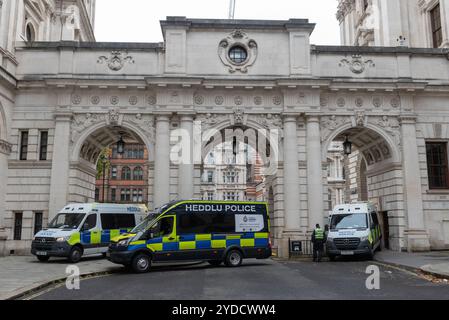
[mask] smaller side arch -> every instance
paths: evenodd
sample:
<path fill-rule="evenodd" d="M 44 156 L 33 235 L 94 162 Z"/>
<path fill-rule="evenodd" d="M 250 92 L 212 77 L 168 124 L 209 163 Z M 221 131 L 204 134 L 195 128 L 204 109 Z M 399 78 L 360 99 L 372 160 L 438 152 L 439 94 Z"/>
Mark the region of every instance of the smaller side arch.
<path fill-rule="evenodd" d="M 396 163 L 401 163 L 401 153 L 397 144 L 390 135 L 380 128 L 374 125 L 368 123 L 368 124 L 360 129 L 368 129 L 374 132 L 383 138 L 391 151 L 392 155 L 392 161 Z M 322 143 L 322 161 L 326 163 L 328 150 L 332 141 L 347 130 L 355 128 L 351 123 L 347 123 L 334 130 L 330 136 Z"/>
<path fill-rule="evenodd" d="M 79 159 L 82 146 L 88 137 L 100 129 L 109 126 L 106 122 L 101 122 L 92 126 L 87 129 L 79 136 L 77 141 L 74 143 L 73 148 L 71 154 L 71 161 L 76 161 Z M 155 144 L 145 133 L 140 130 L 140 128 L 133 124 L 125 121 L 123 121 L 120 126 L 133 132 L 142 140 L 146 147 L 148 151 L 149 155 L 149 160 L 150 162 L 154 161 Z"/>

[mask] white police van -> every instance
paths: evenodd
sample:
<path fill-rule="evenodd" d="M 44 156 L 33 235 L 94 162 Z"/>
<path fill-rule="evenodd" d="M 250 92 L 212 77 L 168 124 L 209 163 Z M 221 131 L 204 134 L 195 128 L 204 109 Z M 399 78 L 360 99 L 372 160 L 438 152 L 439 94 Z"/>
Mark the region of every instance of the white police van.
<path fill-rule="evenodd" d="M 336 206 L 329 218 L 330 225 L 326 243 L 326 249 L 328 257 L 333 260 L 338 256 L 347 256 L 364 255 L 371 259 L 377 250 L 381 250 L 381 240 L 382 236 L 376 207 L 370 203 L 356 203 L 354 204 L 345 204 Z"/>
<path fill-rule="evenodd" d="M 83 255 L 100 254 L 105 254 L 112 238 L 125 234 L 142 222 L 148 213 L 146 205 L 131 205 L 90 203 L 88 204 L 70 204 L 64 207 L 49 224 L 47 229 L 45 229 L 36 234 L 32 243 L 31 253 L 37 257 L 42 262 L 48 261 L 50 257 L 67 257 L 71 262 L 75 263 L 79 261 Z"/>

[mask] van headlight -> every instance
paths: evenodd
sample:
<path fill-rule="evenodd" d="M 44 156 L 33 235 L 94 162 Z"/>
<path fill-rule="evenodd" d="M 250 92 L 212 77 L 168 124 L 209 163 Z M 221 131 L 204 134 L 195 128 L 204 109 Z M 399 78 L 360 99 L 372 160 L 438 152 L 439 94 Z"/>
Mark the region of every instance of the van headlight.
<path fill-rule="evenodd" d="M 70 237 L 68 236 L 64 237 L 60 237 L 56 238 L 56 242 L 64 242 L 68 241 Z"/>
<path fill-rule="evenodd" d="M 117 246 L 123 247 L 127 247 L 129 244 L 131 240 L 131 238 L 126 239 L 122 240 L 117 243 Z"/>
<path fill-rule="evenodd" d="M 365 237 L 361 237 L 360 240 L 362 242 L 368 241 L 369 239 L 369 237 L 367 236 L 363 236 Z"/>

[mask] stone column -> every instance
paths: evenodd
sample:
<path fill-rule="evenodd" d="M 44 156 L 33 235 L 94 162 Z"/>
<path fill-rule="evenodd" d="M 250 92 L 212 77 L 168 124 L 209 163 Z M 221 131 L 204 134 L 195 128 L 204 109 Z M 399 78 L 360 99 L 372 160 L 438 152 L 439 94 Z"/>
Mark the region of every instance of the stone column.
<path fill-rule="evenodd" d="M 72 116 L 72 112 L 62 108 L 56 111 L 55 116 L 55 133 L 53 149 L 53 154 L 51 174 L 49 206 L 49 221 L 54 218 L 59 211 L 67 204 L 68 198 L 69 174 L 69 166 L 70 158 L 69 154 L 70 136 L 70 128 Z"/>
<path fill-rule="evenodd" d="M 182 131 L 183 138 L 182 145 L 182 161 L 179 165 L 178 179 L 178 195 L 179 199 L 184 199 L 189 200 L 193 198 L 194 194 L 194 175 L 193 152 L 193 114 L 179 114 L 181 123 L 180 127 Z"/>
<path fill-rule="evenodd" d="M 420 171 L 418 149 L 416 135 L 416 118 L 413 116 L 401 117 L 401 121 L 403 156 L 404 189 L 405 197 L 405 208 L 407 215 L 408 227 L 404 233 L 407 240 L 407 246 L 409 251 L 426 251 L 430 250 L 429 237 L 425 229 L 422 192 Z"/>
<path fill-rule="evenodd" d="M 323 207 L 323 181 L 322 172 L 321 149 L 321 143 L 320 124 L 319 117 L 315 115 L 307 115 L 307 168 L 308 190 L 308 204 L 309 226 L 310 230 L 313 230 L 318 222 L 322 227 L 324 214 Z"/>
<path fill-rule="evenodd" d="M 153 197 L 154 195 L 154 204 L 155 208 L 169 202 L 170 198 L 170 130 L 169 126 L 170 122 L 170 113 L 165 114 L 156 114 L 156 138 L 155 155 Z"/>
<path fill-rule="evenodd" d="M 283 257 L 288 257 L 289 251 L 288 239 L 296 239 L 300 236 L 301 228 L 300 212 L 301 208 L 300 199 L 299 163 L 298 152 L 297 119 L 297 114 L 286 114 L 284 117 L 284 140 L 283 144 L 284 160 L 284 172 L 283 176 L 284 180 L 284 232 L 283 237 L 284 241 L 280 250 L 279 255 Z"/>
<path fill-rule="evenodd" d="M 0 140 L 0 256 L 5 256 L 5 242 L 7 239 L 7 233 L 5 229 L 4 221 L 6 213 L 6 195 L 7 191 L 8 169 L 8 158 L 12 148 L 11 144 L 3 140 Z"/>

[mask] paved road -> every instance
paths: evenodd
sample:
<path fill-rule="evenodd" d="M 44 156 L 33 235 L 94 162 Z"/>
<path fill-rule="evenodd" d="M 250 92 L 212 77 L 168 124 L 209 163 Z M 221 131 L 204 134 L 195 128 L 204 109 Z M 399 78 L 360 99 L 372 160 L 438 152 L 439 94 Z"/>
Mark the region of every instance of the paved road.
<path fill-rule="evenodd" d="M 207 264 L 179 267 L 154 267 L 152 272 L 142 275 L 131 274 L 124 272 L 105 277 L 82 281 L 80 291 L 69 291 L 64 287 L 60 287 L 35 298 L 38 299 L 137 299 L 188 300 L 205 299 L 234 300 L 300 299 L 442 299 L 449 300 L 449 284 L 434 284 L 404 271 L 381 266 L 381 290 L 367 290 L 365 286 L 367 275 L 365 271 L 372 262 L 356 261 L 339 261 L 332 263 L 328 262 L 317 264 L 310 262 L 278 262 L 269 260 L 263 261 L 246 261 L 242 267 L 235 269 L 222 267 L 214 268 Z"/>

